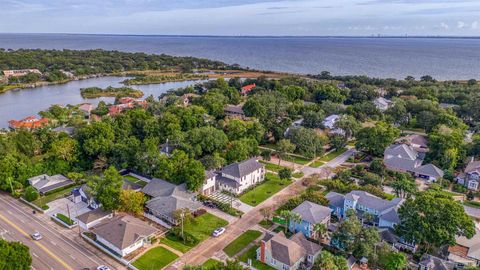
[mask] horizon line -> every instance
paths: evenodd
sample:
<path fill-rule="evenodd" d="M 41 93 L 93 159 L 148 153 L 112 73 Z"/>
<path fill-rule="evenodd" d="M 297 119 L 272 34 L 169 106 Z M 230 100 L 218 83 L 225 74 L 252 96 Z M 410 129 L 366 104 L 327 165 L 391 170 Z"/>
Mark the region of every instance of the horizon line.
<path fill-rule="evenodd" d="M 383 35 L 379 34 L 363 35 L 206 35 L 198 34 L 200 35 L 192 34 L 120 34 L 98 33 L 40 33 L 0 32 L 0 35 L 55 35 L 100 36 L 128 36 L 151 37 L 199 37 L 222 38 L 435 38 L 468 39 L 480 39 L 480 36 L 472 36 L 450 35 L 410 35 L 406 34 L 402 35 Z"/>

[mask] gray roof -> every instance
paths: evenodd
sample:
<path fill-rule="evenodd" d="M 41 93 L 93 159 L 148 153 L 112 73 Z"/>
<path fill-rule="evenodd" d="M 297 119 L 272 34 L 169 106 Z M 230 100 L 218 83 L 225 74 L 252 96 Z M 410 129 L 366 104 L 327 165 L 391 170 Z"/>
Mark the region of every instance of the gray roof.
<path fill-rule="evenodd" d="M 388 243 L 394 244 L 399 242 L 400 238 L 400 237 L 395 234 L 393 230 L 394 229 L 389 228 L 379 229 L 380 236 L 382 240 Z"/>
<path fill-rule="evenodd" d="M 324 197 L 328 200 L 330 205 L 337 207 L 343 208 L 345 196 L 342 194 L 335 192 L 330 192 Z"/>
<path fill-rule="evenodd" d="M 265 168 L 265 165 L 257 161 L 256 158 L 251 158 L 240 162 L 236 162 L 232 164 L 225 166 L 221 171 L 222 174 L 224 174 L 232 176 L 236 178 L 241 178 L 261 168 Z"/>
<path fill-rule="evenodd" d="M 117 248 L 122 249 L 128 247 L 138 241 L 139 239 L 150 236 L 159 231 L 154 227 L 143 221 L 135 218 L 131 216 L 126 215 L 124 216 L 119 216 L 110 220 L 101 223 L 93 228 L 92 227 L 92 232 L 106 240 Z"/>
<path fill-rule="evenodd" d="M 73 135 L 75 131 L 75 127 L 65 127 L 62 126 L 52 129 L 52 131 L 60 133 L 61 132 L 63 132 L 69 135 Z"/>
<path fill-rule="evenodd" d="M 476 219 L 480 219 L 480 208 L 472 207 L 464 205 L 463 207 L 464 207 L 466 214 Z"/>
<path fill-rule="evenodd" d="M 301 246 L 297 243 L 291 240 L 287 239 L 283 232 L 280 232 L 274 236 L 269 240 L 265 244 L 265 248 L 270 251 L 271 256 L 276 260 L 281 262 L 289 266 L 293 266 L 296 263 L 306 255 L 306 249 Z"/>
<path fill-rule="evenodd" d="M 374 209 L 375 209 L 380 212 L 391 208 L 400 204 L 402 200 L 393 200 L 391 201 L 385 200 L 369 193 L 364 191 L 356 190 L 354 190 L 345 195 L 345 199 L 347 199 L 353 201 L 358 201 L 358 203 L 369 208 Z"/>
<path fill-rule="evenodd" d="M 446 261 L 434 256 L 428 254 L 424 254 L 420 260 L 419 264 L 425 267 L 429 270 L 453 270 L 454 268 L 454 263 Z"/>
<path fill-rule="evenodd" d="M 321 205 L 319 205 L 309 201 L 304 201 L 304 202 L 291 211 L 294 213 L 298 213 L 302 216 L 302 220 L 304 220 L 312 224 L 322 223 L 326 218 L 330 217 L 332 211 L 333 210 L 329 208 Z"/>
<path fill-rule="evenodd" d="M 464 171 L 466 173 L 470 173 L 475 172 L 479 174 L 480 174 L 480 161 L 476 161 L 472 160 L 473 161 L 469 162 Z"/>
<path fill-rule="evenodd" d="M 140 184 L 132 182 L 128 180 L 124 179 L 122 187 L 123 190 L 135 190 L 137 191 L 143 188 L 142 187 Z"/>
<path fill-rule="evenodd" d="M 225 112 L 229 112 L 239 114 L 244 114 L 244 112 L 241 106 L 231 105 L 226 105 L 224 109 Z"/>
<path fill-rule="evenodd" d="M 146 203 L 146 207 L 155 213 L 160 213 L 167 216 L 172 217 L 172 215 L 175 210 L 187 208 L 193 211 L 197 209 L 201 206 L 199 202 L 193 201 L 195 194 L 187 191 L 185 184 L 175 185 L 164 180 L 153 178 L 142 190 L 142 192 L 153 198 Z"/>
<path fill-rule="evenodd" d="M 112 214 L 112 212 L 110 211 L 105 211 L 100 208 L 97 208 L 97 209 L 90 211 L 76 217 L 76 219 L 84 223 L 85 224 L 101 219 L 107 216 Z"/>
<path fill-rule="evenodd" d="M 410 146 L 403 144 L 396 145 L 389 145 L 384 152 L 384 162 L 387 167 L 394 168 L 407 171 L 415 171 L 413 170 L 422 164 L 423 160 L 417 151 Z"/>
<path fill-rule="evenodd" d="M 432 177 L 438 178 L 442 178 L 444 174 L 444 172 L 433 164 L 426 164 L 415 169 L 415 171 L 416 173 Z"/>
<path fill-rule="evenodd" d="M 232 179 L 224 177 L 221 175 L 217 175 L 216 179 L 216 183 L 228 186 L 233 188 L 237 188 L 241 185 L 238 182 Z"/>
<path fill-rule="evenodd" d="M 210 179 L 214 177 L 215 175 L 216 177 L 216 175 L 215 171 L 211 170 L 206 170 L 205 173 L 205 179 Z"/>
<path fill-rule="evenodd" d="M 293 236 L 289 239 L 291 240 L 299 245 L 305 249 L 307 254 L 310 255 L 314 256 L 315 255 L 321 250 L 321 246 L 320 245 L 308 240 L 304 235 L 302 232 L 298 232 Z"/>
<path fill-rule="evenodd" d="M 39 192 L 41 193 L 45 193 L 57 189 L 68 186 L 74 183 L 72 180 L 60 174 L 49 176 L 47 174 L 43 174 L 43 175 L 36 176 L 28 179 L 29 183 Z"/>

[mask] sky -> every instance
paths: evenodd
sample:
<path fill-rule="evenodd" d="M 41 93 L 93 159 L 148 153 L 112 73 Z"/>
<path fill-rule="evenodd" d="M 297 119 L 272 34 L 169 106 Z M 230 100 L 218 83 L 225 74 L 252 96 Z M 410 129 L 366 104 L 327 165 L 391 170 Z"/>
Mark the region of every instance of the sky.
<path fill-rule="evenodd" d="M 353 36 L 376 35 L 430 35 L 453 36 L 480 36 L 480 0 L 297 0 L 293 1 L 271 0 L 0 0 L 0 33 L 72 33 L 105 34 L 202 35 L 223 35 L 236 36 L 247 35 L 292 36 Z"/>

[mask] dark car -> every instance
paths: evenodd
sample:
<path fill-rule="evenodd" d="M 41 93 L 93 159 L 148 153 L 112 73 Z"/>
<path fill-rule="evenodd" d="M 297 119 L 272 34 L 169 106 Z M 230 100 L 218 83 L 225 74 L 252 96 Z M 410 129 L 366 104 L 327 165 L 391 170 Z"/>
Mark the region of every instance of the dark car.
<path fill-rule="evenodd" d="M 214 202 L 210 201 L 204 201 L 204 202 L 203 204 L 208 207 L 211 208 L 216 208 L 216 204 Z"/>

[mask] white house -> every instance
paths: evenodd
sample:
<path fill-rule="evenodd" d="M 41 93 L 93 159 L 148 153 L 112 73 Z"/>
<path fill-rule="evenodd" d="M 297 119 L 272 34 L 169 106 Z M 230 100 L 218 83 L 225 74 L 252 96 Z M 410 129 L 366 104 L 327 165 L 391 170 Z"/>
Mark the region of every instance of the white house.
<path fill-rule="evenodd" d="M 142 247 L 150 241 L 149 238 L 159 231 L 154 227 L 143 221 L 128 215 L 120 216 L 101 223 L 94 227 L 90 230 L 96 235 L 96 240 L 110 249 L 119 255 L 123 257 Z"/>
<path fill-rule="evenodd" d="M 250 187 L 261 182 L 265 180 L 265 165 L 259 162 L 254 158 L 253 158 L 239 162 L 236 162 L 225 167 L 219 171 L 216 177 L 216 187 L 220 190 L 225 190 L 237 194 L 241 193 Z"/>
<path fill-rule="evenodd" d="M 374 104 L 378 110 L 379 109 L 381 111 L 385 111 L 392 106 L 393 102 L 392 101 L 387 99 L 383 97 L 380 97 L 374 100 Z"/>
<path fill-rule="evenodd" d="M 204 184 L 203 184 L 201 192 L 202 194 L 207 196 L 211 194 L 217 190 L 216 187 L 216 178 L 217 174 L 213 171 L 210 170 L 205 172 L 206 178 L 205 176 Z"/>
<path fill-rule="evenodd" d="M 75 218 L 77 221 L 80 227 L 84 230 L 88 230 L 93 227 L 102 222 L 103 221 L 113 218 L 113 213 L 110 211 L 104 211 L 100 208 L 97 208 L 97 209 L 90 211 L 78 216 Z"/>

